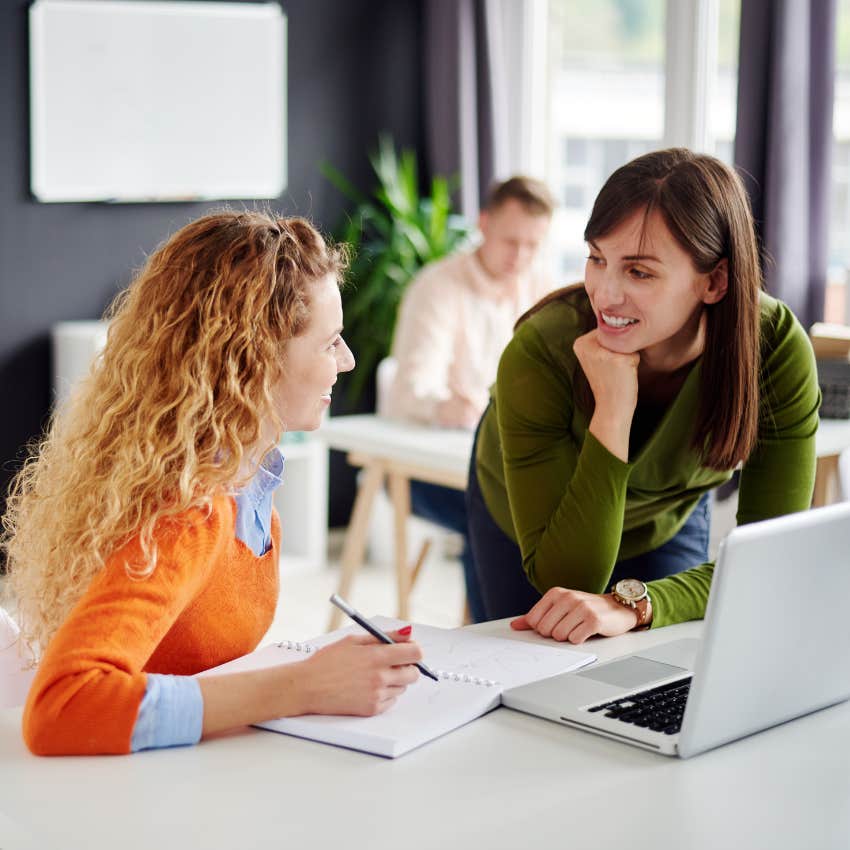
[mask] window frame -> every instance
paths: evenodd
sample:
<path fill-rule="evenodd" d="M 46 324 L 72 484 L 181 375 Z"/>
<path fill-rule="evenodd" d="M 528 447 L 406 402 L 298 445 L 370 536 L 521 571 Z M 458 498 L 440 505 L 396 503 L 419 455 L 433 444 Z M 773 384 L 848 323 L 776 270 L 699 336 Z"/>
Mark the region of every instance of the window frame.
<path fill-rule="evenodd" d="M 660 147 L 684 146 L 696 151 L 713 152 L 716 146 L 711 107 L 717 86 L 719 57 L 720 0 L 666 0 L 664 12 L 663 102 L 664 114 Z M 510 24 L 507 7 L 501 6 L 500 17 L 507 29 L 518 34 L 523 47 L 510 76 L 516 82 L 512 94 L 523 107 L 514 111 L 522 117 L 508 129 L 511 167 L 502 170 L 538 174 L 550 181 L 555 178 L 550 167 L 560 152 L 553 149 L 562 142 L 553 136 L 551 108 L 552 57 L 548 42 L 549 5 L 558 0 L 487 0 L 496 5 L 510 3 Z M 564 270 L 560 267 L 563 255 L 551 244 L 550 254 L 556 276 L 560 276 Z M 572 182 L 575 189 L 596 192 L 598 187 L 591 188 L 578 172 Z"/>

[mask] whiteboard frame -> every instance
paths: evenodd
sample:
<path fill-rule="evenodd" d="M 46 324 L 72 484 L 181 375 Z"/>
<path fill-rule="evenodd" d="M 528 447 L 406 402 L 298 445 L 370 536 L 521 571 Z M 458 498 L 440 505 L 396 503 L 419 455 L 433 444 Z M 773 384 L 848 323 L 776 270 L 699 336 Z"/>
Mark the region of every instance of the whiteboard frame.
<path fill-rule="evenodd" d="M 30 173 L 32 195 L 38 202 L 102 202 L 137 203 L 279 198 L 286 189 L 286 16 L 279 2 L 236 3 L 190 0 L 34 0 L 29 10 L 30 58 Z M 158 42 L 125 43 L 128 30 L 146 32 L 151 31 L 183 36 L 189 26 L 193 36 L 220 39 L 213 44 L 183 38 L 188 59 L 194 49 L 196 65 L 186 68 L 186 77 L 168 75 L 159 69 L 182 61 L 183 50 L 155 56 Z M 68 53 L 80 43 L 68 21 L 99 33 L 107 47 L 100 55 L 91 50 L 67 62 Z M 204 50 L 204 88 L 196 85 L 197 98 L 179 100 L 179 92 L 193 85 L 199 50 Z M 209 108 L 219 92 L 237 89 L 241 96 L 226 101 L 236 119 L 227 123 L 218 106 Z M 243 35 L 246 28 L 260 37 L 249 49 Z M 90 120 L 73 121 L 75 108 Z M 155 102 L 158 109 L 145 112 L 145 102 Z M 123 55 L 135 57 L 136 63 L 123 62 Z M 117 44 L 109 43 L 114 32 L 119 34 Z M 115 99 L 128 91 L 136 96 Z M 264 97 L 259 106 L 249 100 Z"/>

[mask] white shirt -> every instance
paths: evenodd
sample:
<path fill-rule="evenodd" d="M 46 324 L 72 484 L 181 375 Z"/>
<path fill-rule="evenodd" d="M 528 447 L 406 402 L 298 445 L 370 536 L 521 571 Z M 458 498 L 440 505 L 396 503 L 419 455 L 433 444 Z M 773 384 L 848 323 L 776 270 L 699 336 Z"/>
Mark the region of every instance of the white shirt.
<path fill-rule="evenodd" d="M 549 275 L 535 267 L 511 285 L 489 276 L 473 251 L 454 254 L 426 266 L 408 286 L 401 303 L 391 352 L 399 364 L 387 396 L 385 414 L 394 418 L 437 424 L 436 407 L 454 393 L 468 397 L 483 412 L 488 400 L 489 388 L 495 381 L 499 359 L 512 334 L 516 319 L 554 287 Z"/>

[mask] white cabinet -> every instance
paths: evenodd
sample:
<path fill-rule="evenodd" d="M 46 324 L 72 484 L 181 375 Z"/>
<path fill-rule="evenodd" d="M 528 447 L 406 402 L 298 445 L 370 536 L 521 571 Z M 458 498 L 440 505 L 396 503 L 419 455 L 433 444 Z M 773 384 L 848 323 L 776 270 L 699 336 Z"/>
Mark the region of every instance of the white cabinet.
<path fill-rule="evenodd" d="M 275 494 L 274 501 L 281 517 L 281 551 L 284 569 L 288 571 L 306 568 L 317 569 L 324 567 L 327 556 L 327 528 L 328 450 L 324 442 L 308 434 L 300 435 L 300 441 L 285 442 L 280 446 L 285 458 L 284 481 Z M 52 329 L 54 398 L 57 405 L 66 400 L 74 383 L 87 375 L 92 362 L 105 345 L 108 325 L 106 321 L 68 321 L 55 324 Z"/>
<path fill-rule="evenodd" d="M 93 361 L 103 348 L 106 342 L 108 323 L 104 321 L 70 321 L 60 322 L 52 326 L 52 372 L 54 401 L 57 406 L 66 400 L 74 383 L 87 375 Z"/>
<path fill-rule="evenodd" d="M 305 435 L 303 440 L 298 442 L 283 442 L 280 447 L 285 459 L 282 485 L 275 491 L 274 502 L 281 519 L 281 545 L 284 572 L 302 569 L 320 569 L 326 565 L 328 530 L 328 450 L 324 442 L 311 435 Z"/>

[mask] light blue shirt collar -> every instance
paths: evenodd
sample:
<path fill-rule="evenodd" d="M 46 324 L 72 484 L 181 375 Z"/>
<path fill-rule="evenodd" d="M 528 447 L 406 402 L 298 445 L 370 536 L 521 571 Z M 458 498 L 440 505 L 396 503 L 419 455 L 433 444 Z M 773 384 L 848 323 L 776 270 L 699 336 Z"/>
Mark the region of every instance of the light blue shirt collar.
<path fill-rule="evenodd" d="M 284 457 L 279 448 L 273 447 L 263 458 L 256 474 L 248 483 L 242 492 L 256 511 L 262 504 L 265 498 L 281 485 L 283 481 Z"/>
<path fill-rule="evenodd" d="M 236 537 L 244 543 L 259 557 L 267 551 L 271 544 L 271 526 L 272 496 L 275 489 L 281 485 L 285 458 L 276 446 L 264 456 L 255 475 L 235 497 L 237 511 L 235 527 Z"/>

